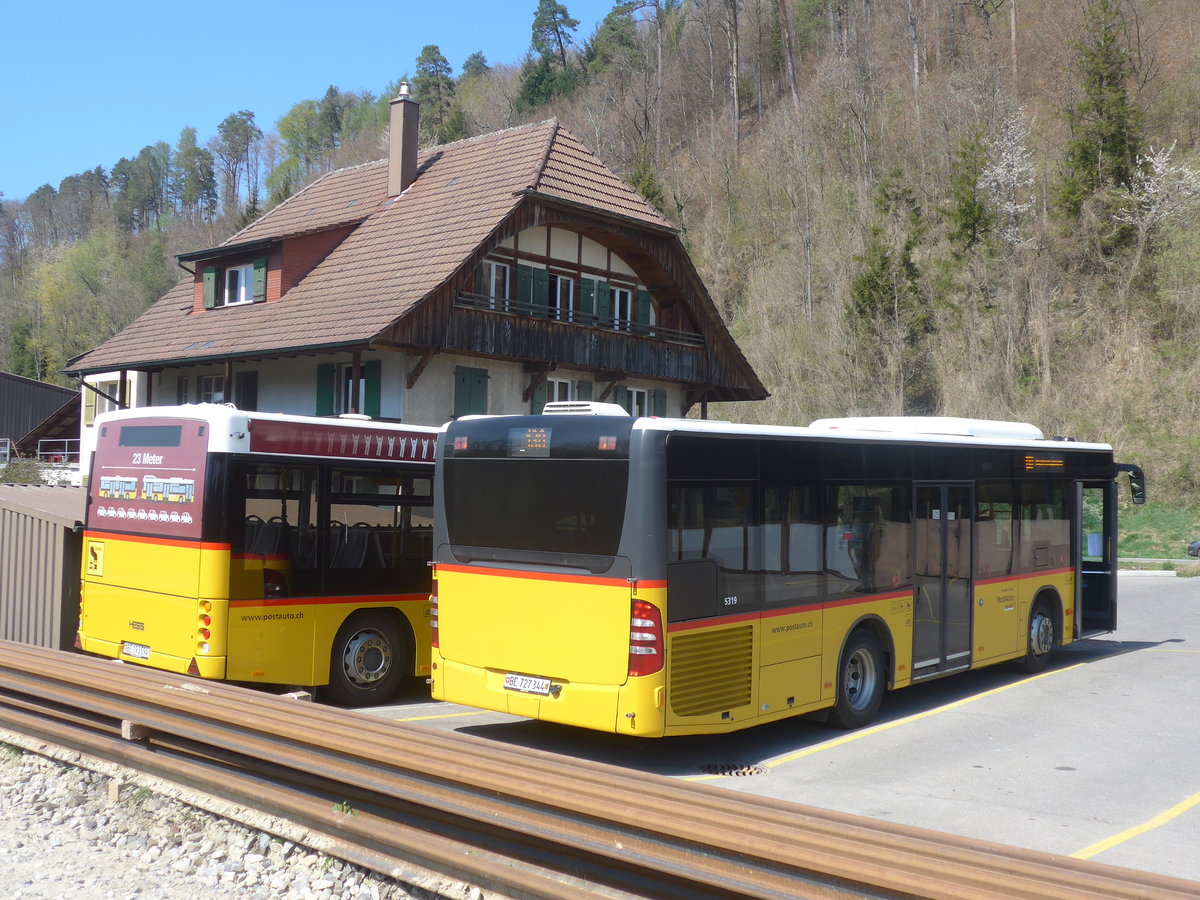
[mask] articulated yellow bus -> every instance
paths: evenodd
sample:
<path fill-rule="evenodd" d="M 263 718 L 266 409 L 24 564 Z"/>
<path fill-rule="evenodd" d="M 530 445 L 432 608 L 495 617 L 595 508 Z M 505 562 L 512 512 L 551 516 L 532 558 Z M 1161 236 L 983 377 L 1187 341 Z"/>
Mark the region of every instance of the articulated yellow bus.
<path fill-rule="evenodd" d="M 856 728 L 874 719 L 885 691 L 1006 660 L 1037 672 L 1054 647 L 1116 625 L 1116 477 L 1127 470 L 1136 502 L 1144 501 L 1144 479 L 1136 466 L 1115 464 L 1110 446 L 1046 438 L 1032 425 L 960 419 L 871 418 L 816 421 L 808 428 L 746 426 L 691 420 L 632 418 L 609 404 L 548 404 L 545 416 L 467 417 L 448 424 L 441 440 L 435 487 L 433 697 L 532 718 L 637 736 L 717 733 L 821 710 L 836 725 Z"/>
<path fill-rule="evenodd" d="M 77 647 L 88 652 L 203 678 L 316 687 L 321 698 L 350 707 L 382 702 L 395 692 L 404 676 L 429 673 L 432 483 L 437 430 L 348 418 L 330 419 L 240 411 L 225 405 L 202 404 L 120 411 L 97 416 L 84 539 L 81 608 Z"/>

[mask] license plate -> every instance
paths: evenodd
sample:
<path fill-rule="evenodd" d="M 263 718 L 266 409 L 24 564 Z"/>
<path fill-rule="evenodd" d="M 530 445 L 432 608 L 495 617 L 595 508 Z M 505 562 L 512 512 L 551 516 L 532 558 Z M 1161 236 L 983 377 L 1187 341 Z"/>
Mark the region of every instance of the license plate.
<path fill-rule="evenodd" d="M 148 660 L 150 655 L 150 648 L 149 646 L 128 642 L 124 642 L 122 648 L 122 655 L 143 660 Z"/>
<path fill-rule="evenodd" d="M 532 677 L 511 673 L 507 673 L 504 678 L 504 687 L 509 690 L 545 696 L 549 694 L 551 683 L 550 679 Z"/>

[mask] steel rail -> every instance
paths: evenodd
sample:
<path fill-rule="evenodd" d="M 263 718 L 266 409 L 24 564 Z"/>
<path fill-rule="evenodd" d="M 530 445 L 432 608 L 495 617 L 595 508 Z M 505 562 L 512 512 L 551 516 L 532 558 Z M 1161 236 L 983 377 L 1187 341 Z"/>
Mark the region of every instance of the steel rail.
<path fill-rule="evenodd" d="M 1015 848 L 725 791 L 450 733 L 441 733 L 147 669 L 0 642 L 0 702 L 36 706 L 35 698 L 78 720 L 109 720 L 107 741 L 115 723 L 133 722 L 145 729 L 145 741 L 128 746 L 130 764 L 169 753 L 247 778 L 225 799 L 244 802 L 246 797 L 323 834 L 355 842 L 386 861 L 400 859 L 515 896 L 790 897 L 905 896 L 960 898 L 1196 898 L 1200 883 Z M 337 800 L 350 800 L 360 815 L 328 817 Z M 7 706 L 0 721 L 51 713 Z M 273 792 L 307 792 L 308 803 L 289 806 Z M 196 786 L 222 797 L 221 787 Z"/>

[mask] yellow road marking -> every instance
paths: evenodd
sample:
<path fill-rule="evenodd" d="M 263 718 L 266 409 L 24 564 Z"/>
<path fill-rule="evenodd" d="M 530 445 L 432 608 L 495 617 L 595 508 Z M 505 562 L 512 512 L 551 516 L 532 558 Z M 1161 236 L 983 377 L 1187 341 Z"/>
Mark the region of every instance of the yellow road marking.
<path fill-rule="evenodd" d="M 491 711 L 485 710 L 468 710 L 458 713 L 454 713 L 431 715 L 407 717 L 389 720 L 397 722 L 413 722 L 440 719 L 482 715 Z"/>
<path fill-rule="evenodd" d="M 1157 816 L 1140 825 L 1132 827 L 1111 837 L 1091 845 L 1070 855 L 1074 858 L 1085 860 L 1141 834 L 1148 832 L 1165 824 L 1200 804 L 1200 791 Z"/>
<path fill-rule="evenodd" d="M 1066 672 L 1099 661 L 1135 651 L 1125 648 L 1072 665 L 1031 676 L 936 708 L 851 733 L 772 760 L 762 761 L 761 766 L 769 769 L 862 739 L 907 724 L 937 715 L 1059 673 Z M 685 776 L 684 781 L 701 781 L 714 780 L 726 777 L 722 775 Z"/>

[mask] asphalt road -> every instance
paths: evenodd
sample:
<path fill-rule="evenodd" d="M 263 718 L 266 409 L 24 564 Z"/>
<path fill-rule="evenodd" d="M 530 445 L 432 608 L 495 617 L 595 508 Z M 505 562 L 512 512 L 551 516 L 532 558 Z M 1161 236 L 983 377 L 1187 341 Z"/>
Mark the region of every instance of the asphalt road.
<path fill-rule="evenodd" d="M 371 710 L 371 714 L 538 748 L 744 792 L 1200 881 L 1200 579 L 1171 577 L 1165 573 L 1120 574 L 1118 632 L 1061 649 L 1049 670 L 1032 678 L 1001 665 L 889 694 L 874 726 L 847 733 L 802 718 L 718 736 L 639 740 L 577 730 L 431 701 L 417 693 L 400 704 Z"/>

